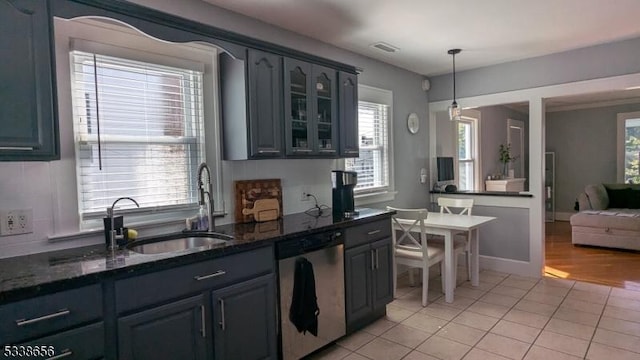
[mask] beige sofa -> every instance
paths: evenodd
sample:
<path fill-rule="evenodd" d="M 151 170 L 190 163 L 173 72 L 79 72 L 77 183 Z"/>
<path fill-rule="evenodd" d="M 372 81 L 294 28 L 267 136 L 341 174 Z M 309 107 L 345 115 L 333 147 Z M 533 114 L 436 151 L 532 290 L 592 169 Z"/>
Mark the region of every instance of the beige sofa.
<path fill-rule="evenodd" d="M 640 185 L 618 184 L 599 184 L 595 185 L 586 185 L 584 193 L 580 194 L 578 198 L 580 212 L 571 216 L 570 220 L 572 228 L 572 243 L 576 244 L 635 250 L 640 250 L 640 209 L 636 208 L 640 199 Z"/>

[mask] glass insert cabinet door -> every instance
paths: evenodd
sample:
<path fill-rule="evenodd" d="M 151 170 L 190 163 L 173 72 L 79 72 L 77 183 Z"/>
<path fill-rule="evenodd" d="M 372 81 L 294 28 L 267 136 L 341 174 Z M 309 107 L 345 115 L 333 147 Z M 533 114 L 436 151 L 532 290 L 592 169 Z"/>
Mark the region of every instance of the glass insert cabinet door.
<path fill-rule="evenodd" d="M 312 75 L 311 72 L 311 64 L 290 59 L 285 59 L 285 112 L 287 120 L 286 123 L 286 150 L 288 155 L 308 155 L 313 152 L 313 142 L 311 138 L 312 130 L 311 120 L 313 111 L 311 97 L 312 97 L 311 84 Z"/>
<path fill-rule="evenodd" d="M 331 69 L 291 59 L 285 59 L 285 85 L 286 143 L 287 155 L 333 157 L 337 155 L 337 110 L 336 71 Z"/>
<path fill-rule="evenodd" d="M 317 151 L 326 155 L 335 154 L 337 149 L 337 139 L 336 134 L 337 130 L 336 113 L 337 94 L 336 93 L 336 75 L 335 71 L 319 67 L 314 67 L 314 86 L 316 102 L 316 126 L 315 130 L 317 145 Z"/>

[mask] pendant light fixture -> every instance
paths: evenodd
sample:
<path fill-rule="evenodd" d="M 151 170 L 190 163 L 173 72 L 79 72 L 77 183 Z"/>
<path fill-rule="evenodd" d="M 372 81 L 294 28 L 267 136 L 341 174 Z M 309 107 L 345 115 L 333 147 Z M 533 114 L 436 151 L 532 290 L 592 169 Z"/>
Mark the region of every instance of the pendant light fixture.
<path fill-rule="evenodd" d="M 449 109 L 449 116 L 451 121 L 455 121 L 460 120 L 461 114 L 461 109 L 458 105 L 456 101 L 456 87 L 455 74 L 456 76 L 455 67 L 455 55 L 460 53 L 462 49 L 448 49 L 448 54 L 452 55 L 453 61 L 453 101 Z"/>

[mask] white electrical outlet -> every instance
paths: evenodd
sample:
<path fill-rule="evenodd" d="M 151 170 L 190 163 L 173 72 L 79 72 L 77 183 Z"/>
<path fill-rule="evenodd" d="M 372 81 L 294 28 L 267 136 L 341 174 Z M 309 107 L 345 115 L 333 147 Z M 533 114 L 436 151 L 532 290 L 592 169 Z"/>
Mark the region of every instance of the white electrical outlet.
<path fill-rule="evenodd" d="M 308 186 L 302 186 L 301 192 L 301 196 L 300 200 L 303 201 L 307 201 L 311 199 L 311 197 L 307 195 L 310 194 Z"/>
<path fill-rule="evenodd" d="M 33 232 L 33 213 L 32 209 L 18 209 L 14 210 L 0 211 L 0 236 L 16 235 L 20 234 L 31 233 Z"/>

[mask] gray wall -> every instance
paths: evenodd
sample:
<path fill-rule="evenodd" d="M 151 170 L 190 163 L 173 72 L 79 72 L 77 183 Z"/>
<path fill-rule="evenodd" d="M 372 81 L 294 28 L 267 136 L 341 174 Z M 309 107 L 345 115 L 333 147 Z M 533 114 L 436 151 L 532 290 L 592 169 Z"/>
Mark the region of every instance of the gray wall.
<path fill-rule="evenodd" d="M 556 84 L 636 73 L 640 72 L 640 38 L 632 39 L 604 44 L 538 57 L 500 64 L 456 73 L 456 94 L 458 98 L 524 89 Z M 429 101 L 437 101 L 451 99 L 452 89 L 451 75 L 447 74 L 431 78 L 432 87 L 429 93 Z M 464 68 L 464 50 L 457 60 L 457 66 Z"/>
<path fill-rule="evenodd" d="M 529 246 L 529 209 L 523 208 L 500 207 L 488 206 L 473 206 L 473 215 L 490 216 L 498 218 L 481 227 L 480 232 L 480 255 L 509 259 L 524 261 L 529 261 L 530 257 Z"/>
<path fill-rule="evenodd" d="M 555 152 L 556 212 L 573 212 L 574 203 L 578 194 L 584 190 L 585 185 L 599 183 L 615 183 L 617 179 L 616 168 L 616 148 L 617 114 L 624 112 L 640 111 L 640 103 L 569 111 L 550 112 L 546 113 L 546 151 Z"/>

